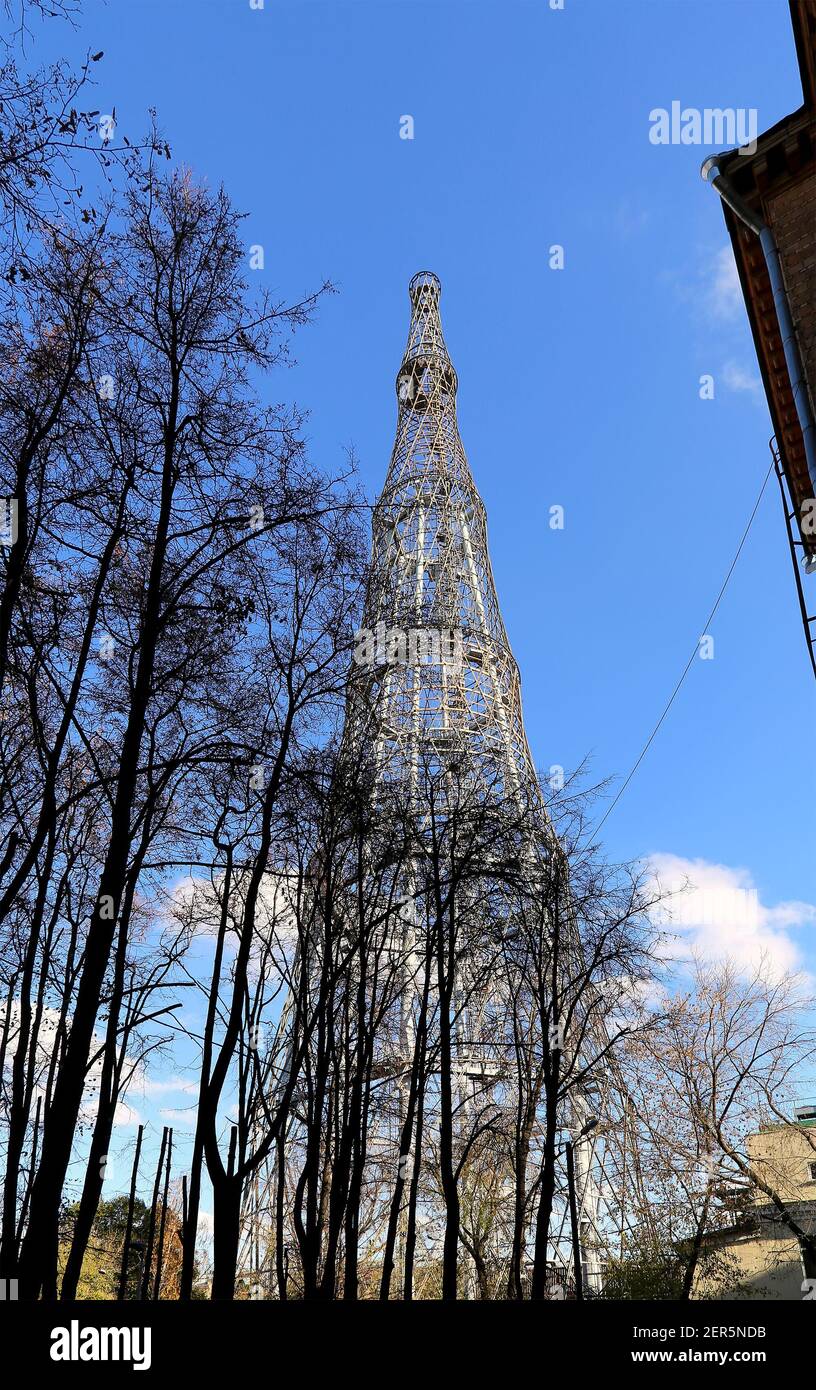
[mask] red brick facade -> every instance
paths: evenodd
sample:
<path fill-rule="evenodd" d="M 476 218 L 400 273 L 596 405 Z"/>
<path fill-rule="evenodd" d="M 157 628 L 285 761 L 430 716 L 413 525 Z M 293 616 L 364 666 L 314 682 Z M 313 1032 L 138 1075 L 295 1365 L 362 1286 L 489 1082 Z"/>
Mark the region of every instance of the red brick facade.
<path fill-rule="evenodd" d="M 812 405 L 816 410 L 816 0 L 790 0 L 791 18 L 803 89 L 804 105 L 759 137 L 756 150 L 751 156 L 734 152 L 721 160 L 721 169 L 741 199 L 771 227 L 778 247 L 784 282 Z M 765 258 L 759 238 L 724 204 L 725 221 L 730 233 L 771 415 L 778 449 L 794 515 L 800 523 L 800 537 L 808 554 L 815 552 L 812 529 L 802 529 L 801 523 L 814 492 L 805 457 L 804 441 L 794 399 Z"/>
<path fill-rule="evenodd" d="M 816 411 L 816 164 L 812 164 L 806 176 L 768 199 L 768 219 L 777 242 L 787 293 L 809 389 L 812 408 Z"/>

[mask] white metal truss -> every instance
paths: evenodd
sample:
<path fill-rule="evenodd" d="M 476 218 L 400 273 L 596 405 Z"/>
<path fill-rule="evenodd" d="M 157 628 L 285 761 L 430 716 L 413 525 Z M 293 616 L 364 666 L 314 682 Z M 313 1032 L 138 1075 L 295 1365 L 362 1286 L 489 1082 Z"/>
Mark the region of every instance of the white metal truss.
<path fill-rule="evenodd" d="M 418 804 L 421 767 L 465 766 L 474 785 L 483 782 L 485 793 L 538 809 L 542 839 L 559 852 L 542 799 L 524 727 L 519 674 L 503 624 L 489 558 L 486 513 L 469 468 L 456 420 L 457 377 L 443 337 L 439 308 L 441 285 L 435 274 L 422 271 L 410 281 L 411 317 L 407 343 L 396 381 L 398 413 L 395 443 L 383 489 L 372 513 L 372 554 L 363 621 L 350 674 L 344 744 L 358 756 L 366 750 L 373 800 L 385 789 L 400 789 L 408 804 Z M 627 1180 L 624 1101 L 610 1081 L 596 1104 L 601 1111 L 596 1129 L 576 1144 L 575 1159 L 580 1232 L 587 1288 L 598 1291 L 606 1259 L 623 1242 Z M 486 1093 L 506 1068 L 501 1055 L 507 1044 L 493 1030 L 493 1005 L 501 1003 L 502 981 L 493 982 L 494 998 L 483 996 L 461 1020 L 454 1067 L 460 1096 Z M 410 866 L 406 870 L 405 897 L 409 905 L 401 920 L 399 948 L 406 962 L 406 980 L 393 1054 L 405 1058 L 411 1052 L 413 956 L 412 888 Z M 552 1266 L 568 1286 L 573 1271 L 567 1195 L 561 1191 L 553 1215 Z M 258 1225 L 270 1204 L 261 1177 L 248 1194 L 242 1264 L 249 1271 L 259 1248 Z M 593 1108 L 593 1101 L 573 1097 L 570 1128 L 577 1136 Z M 397 1067 L 393 1081 L 399 1108 L 402 1080 Z"/>
<path fill-rule="evenodd" d="M 420 753 L 444 760 L 455 751 L 474 767 L 485 766 L 492 787 L 521 790 L 536 783 L 523 723 L 519 675 L 502 622 L 488 553 L 486 512 L 471 475 L 459 434 L 456 411 L 457 378 L 443 338 L 439 313 L 440 283 L 434 274 L 421 272 L 410 281 L 411 319 L 407 346 L 397 378 L 398 419 L 395 444 L 383 489 L 373 513 L 372 558 L 364 621 L 374 647 L 368 660 L 355 664 L 346 736 L 354 742 L 372 740 L 377 778 L 401 781 L 415 777 Z"/>

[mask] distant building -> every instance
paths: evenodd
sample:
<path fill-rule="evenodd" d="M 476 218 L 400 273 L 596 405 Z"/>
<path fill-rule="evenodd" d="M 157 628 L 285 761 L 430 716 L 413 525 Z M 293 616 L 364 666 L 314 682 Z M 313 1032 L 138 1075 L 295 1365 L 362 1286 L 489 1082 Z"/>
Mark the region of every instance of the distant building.
<path fill-rule="evenodd" d="M 730 150 L 705 161 L 702 172 L 720 193 L 775 432 L 774 450 L 800 604 L 812 666 L 816 675 L 816 384 L 816 0 L 788 0 L 803 90 L 803 105 L 757 138 L 756 149 Z M 815 576 L 803 582 L 802 571 Z"/>
<path fill-rule="evenodd" d="M 695 1298 L 803 1300 L 806 1290 L 802 1289 L 805 1276 L 798 1242 L 781 1218 L 778 1208 L 760 1190 L 756 1190 L 750 1211 L 737 1225 L 706 1234 L 703 1247 L 707 1253 L 719 1251 L 730 1256 L 734 1264 L 734 1287 L 712 1291 L 701 1278 L 695 1289 Z M 816 1233 L 816 1103 L 796 1107 L 794 1123 L 763 1126 L 758 1133 L 749 1137 L 748 1153 L 758 1175 L 776 1191 L 798 1223 L 809 1233 Z"/>

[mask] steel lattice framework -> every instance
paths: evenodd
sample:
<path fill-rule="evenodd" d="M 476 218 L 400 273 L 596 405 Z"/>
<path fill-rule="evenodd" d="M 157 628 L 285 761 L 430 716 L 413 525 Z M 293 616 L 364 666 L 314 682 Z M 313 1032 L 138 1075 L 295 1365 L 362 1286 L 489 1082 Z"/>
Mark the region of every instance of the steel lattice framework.
<path fill-rule="evenodd" d="M 366 765 L 372 804 L 396 793 L 421 814 L 422 773 L 432 767 L 443 780 L 452 766 L 478 793 L 515 807 L 537 827 L 530 856 L 562 853 L 546 811 L 524 728 L 519 673 L 501 616 L 488 550 L 486 513 L 469 468 L 457 425 L 457 377 L 443 337 L 439 307 L 441 287 L 436 275 L 423 270 L 410 281 L 411 314 L 408 340 L 396 380 L 398 414 L 395 443 L 383 489 L 372 513 L 372 553 L 363 618 L 350 674 L 343 747 L 357 766 Z M 592 1109 L 602 1110 L 604 1122 L 576 1148 L 577 1205 L 588 1282 L 597 1289 L 606 1257 L 621 1252 L 627 1227 L 626 1194 L 638 1180 L 637 1157 L 627 1153 L 626 1096 L 611 1066 L 591 1098 L 573 1096 L 564 1128 L 579 1132 Z M 461 1093 L 489 1094 L 494 1078 L 508 1076 L 507 1039 L 494 1029 L 502 1008 L 502 979 L 497 976 L 490 987 L 495 998 L 476 996 L 459 1020 L 455 1067 Z M 399 1098 L 401 1064 L 410 1049 L 412 1000 L 412 926 L 403 920 L 396 946 L 407 962 L 400 1021 L 384 1050 Z M 268 1178 L 259 1174 L 247 1198 L 243 1264 L 250 1280 L 259 1278 L 259 1228 L 269 1207 Z M 566 1194 L 562 1190 L 554 1208 L 551 1242 L 555 1283 L 571 1278 L 572 1250 Z M 285 1062 L 285 1014 L 269 1062 L 269 1090 Z M 403 866 L 405 899 L 413 897 L 410 864 Z"/>
<path fill-rule="evenodd" d="M 456 409 L 457 377 L 443 338 L 439 311 L 440 283 L 435 275 L 422 271 L 410 281 L 411 319 L 407 345 L 397 378 L 398 418 L 395 444 L 383 490 L 373 512 L 372 560 L 365 612 L 366 631 L 372 634 L 373 653 L 354 669 L 346 738 L 355 743 L 367 738 L 376 749 L 375 779 L 400 781 L 415 776 L 419 753 L 429 758 L 464 754 L 471 768 L 484 770 L 494 791 L 528 795 L 536 780 L 523 723 L 519 675 L 501 616 L 488 553 L 486 512 L 472 477 L 459 434 Z M 406 661 L 400 643 L 409 648 Z"/>
<path fill-rule="evenodd" d="M 486 510 L 474 482 L 459 433 L 457 414 L 458 379 L 443 337 L 439 305 L 442 285 L 433 273 L 422 270 L 410 281 L 411 316 L 407 342 L 396 380 L 398 414 L 394 446 L 385 482 L 372 514 L 372 554 L 362 628 L 351 672 L 344 743 L 356 767 L 367 762 L 373 802 L 396 789 L 400 803 L 423 815 L 423 778 L 436 774 L 443 786 L 449 768 L 458 794 L 467 783 L 469 798 L 504 806 L 523 818 L 534 804 L 543 834 L 552 837 L 524 727 L 519 673 L 503 623 L 489 557 Z M 458 1017 L 456 1069 L 461 1088 L 484 1086 L 501 1068 L 501 1044 L 495 1028 L 500 979 L 489 993 L 472 989 L 466 954 L 460 966 L 470 1005 Z M 402 1056 L 410 1049 L 413 963 L 410 906 L 416 887 L 409 865 L 403 885 L 408 909 L 398 945 L 407 955 L 401 1029 Z"/>

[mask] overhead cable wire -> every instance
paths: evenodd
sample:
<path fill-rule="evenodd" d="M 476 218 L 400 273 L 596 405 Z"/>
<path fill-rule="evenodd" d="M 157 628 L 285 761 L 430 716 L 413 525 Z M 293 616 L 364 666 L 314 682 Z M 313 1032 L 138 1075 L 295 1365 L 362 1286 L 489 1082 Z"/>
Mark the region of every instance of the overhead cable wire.
<path fill-rule="evenodd" d="M 630 771 L 592 834 L 597 835 L 612 812 L 635 775 L 668 714 L 683 684 L 695 658 L 699 654 L 699 637 L 685 666 L 659 718 Z M 702 634 L 707 633 L 716 614 L 738 561 L 758 510 L 774 465 L 772 460 L 763 480 L 760 490 L 733 559 L 711 610 L 702 628 Z"/>

